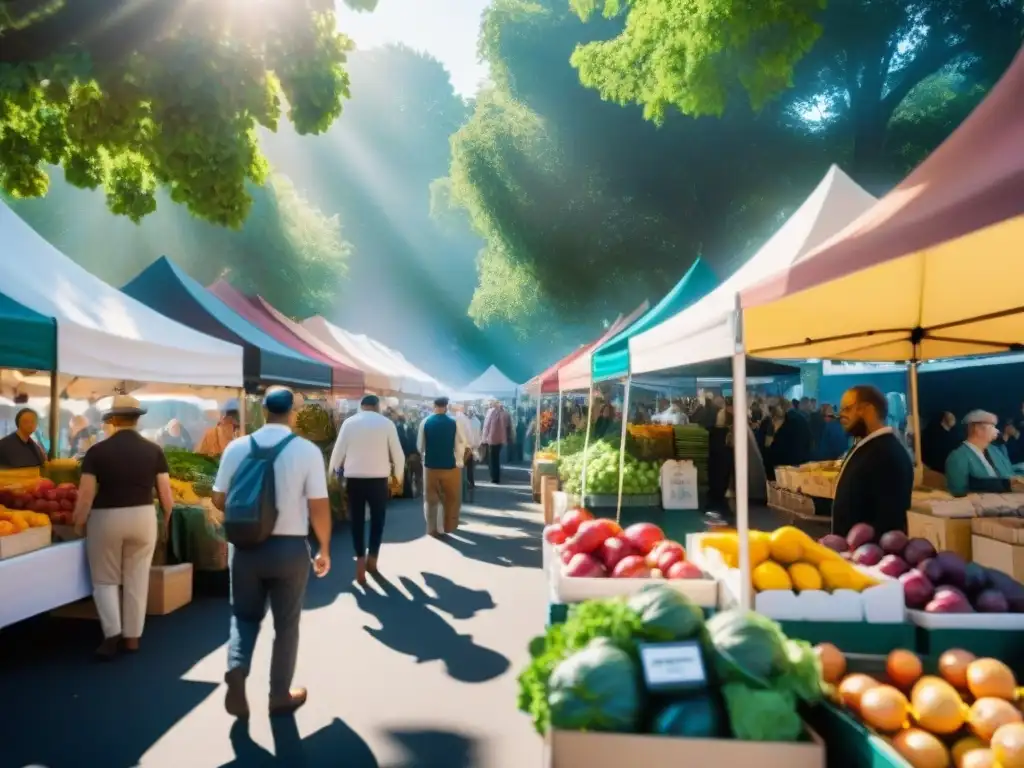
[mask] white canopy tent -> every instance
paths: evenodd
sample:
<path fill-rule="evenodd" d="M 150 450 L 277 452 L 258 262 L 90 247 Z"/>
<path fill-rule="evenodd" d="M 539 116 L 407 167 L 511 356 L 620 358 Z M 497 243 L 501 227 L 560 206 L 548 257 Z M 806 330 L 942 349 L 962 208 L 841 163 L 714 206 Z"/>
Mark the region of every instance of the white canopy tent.
<path fill-rule="evenodd" d="M 0 201 L 0 228 L 4 256 L 0 261 L 0 279 L 7 294 L 30 309 L 57 320 L 57 366 L 60 373 L 100 381 L 133 381 L 242 387 L 242 348 L 200 333 L 167 318 L 103 282 L 53 247 L 7 206 Z"/>
<path fill-rule="evenodd" d="M 491 365 L 478 377 L 464 386 L 464 391 L 470 393 L 478 393 L 482 395 L 502 399 L 511 399 L 516 397 L 522 387 L 513 381 L 495 366 Z"/>
<path fill-rule="evenodd" d="M 446 387 L 408 362 L 401 354 L 364 335 L 351 333 L 334 325 L 321 316 L 314 316 L 303 321 L 301 325 L 318 339 L 343 355 L 363 371 L 373 371 L 385 377 L 390 391 L 406 396 L 432 398 L 445 394 Z"/>
<path fill-rule="evenodd" d="M 708 295 L 674 317 L 630 339 L 631 372 L 637 374 L 667 370 L 687 365 L 731 357 L 735 347 L 735 330 L 734 325 L 737 294 L 764 279 L 790 267 L 849 224 L 873 205 L 877 200 L 858 185 L 838 167 L 833 165 L 811 195 L 768 241 L 735 273 Z"/>

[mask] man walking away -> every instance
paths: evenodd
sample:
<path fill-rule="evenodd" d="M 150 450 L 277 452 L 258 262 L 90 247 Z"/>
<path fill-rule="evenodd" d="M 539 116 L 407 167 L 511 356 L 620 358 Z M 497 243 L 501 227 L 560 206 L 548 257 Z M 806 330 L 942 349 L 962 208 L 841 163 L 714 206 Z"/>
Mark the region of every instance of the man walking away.
<path fill-rule="evenodd" d="M 393 474 L 400 484 L 404 482 L 405 456 L 395 424 L 380 412 L 380 401 L 376 395 L 365 395 L 361 402 L 361 410 L 343 423 L 329 463 L 328 473 L 342 473 L 345 479 L 356 566 L 356 581 L 364 585 L 366 570 L 377 573 L 377 563 L 385 525 L 389 478 Z M 365 517 L 367 505 L 370 512 L 369 556 L 365 536 Z"/>
<path fill-rule="evenodd" d="M 296 417 L 294 393 L 284 388 L 270 388 L 264 399 L 266 424 L 250 436 L 239 437 L 226 446 L 213 488 L 213 504 L 226 512 L 225 527 L 231 526 L 231 513 L 238 499 L 256 496 L 259 507 L 265 512 L 260 493 L 272 489 L 277 515 L 269 537 L 244 547 L 231 544 L 229 555 L 231 617 L 225 707 L 230 715 L 240 718 L 249 717 L 245 685 L 259 631 L 269 601 L 275 627 L 270 676 L 270 715 L 289 714 L 305 704 L 306 689 L 291 687 L 298 652 L 300 619 L 310 564 L 310 550 L 307 538 L 311 524 L 319 549 L 312 563 L 317 577 L 325 576 L 330 568 L 331 517 L 322 454 L 316 445 L 292 433 Z M 270 465 L 260 473 L 261 459 Z"/>
<path fill-rule="evenodd" d="M 461 502 L 462 481 L 461 477 L 463 457 L 469 441 L 458 421 L 447 414 L 449 399 L 442 397 L 434 401 L 434 413 L 421 423 L 418 438 L 418 446 L 424 459 L 424 508 L 428 535 L 437 537 L 442 532 L 451 533 L 458 527 Z M 443 520 L 438 518 L 439 506 L 443 509 Z"/>
<path fill-rule="evenodd" d="M 500 484 L 502 448 L 507 444 L 510 430 L 510 418 L 500 401 L 495 401 L 485 417 L 482 436 L 482 443 L 487 446 L 489 468 L 492 483 Z"/>

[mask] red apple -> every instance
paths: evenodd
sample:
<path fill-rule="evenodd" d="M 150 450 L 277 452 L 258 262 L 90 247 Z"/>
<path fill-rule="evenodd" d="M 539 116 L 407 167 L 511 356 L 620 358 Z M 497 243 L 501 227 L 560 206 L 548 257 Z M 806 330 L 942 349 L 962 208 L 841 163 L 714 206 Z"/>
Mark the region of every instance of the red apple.
<path fill-rule="evenodd" d="M 62 510 L 73 511 L 75 506 L 75 502 L 67 498 L 63 498 L 59 503 Z"/>
<path fill-rule="evenodd" d="M 704 576 L 700 568 L 691 562 L 683 560 L 675 563 L 667 570 L 666 575 L 668 579 L 676 580 L 677 579 L 702 579 Z"/>
<path fill-rule="evenodd" d="M 567 577 L 580 578 L 594 578 L 603 577 L 607 575 L 602 565 L 595 559 L 588 555 L 580 553 L 573 556 L 563 570 L 563 575 Z"/>
<path fill-rule="evenodd" d="M 613 577 L 618 578 L 650 578 L 651 569 L 647 565 L 643 556 L 637 555 L 631 555 L 621 559 L 612 572 Z"/>
<path fill-rule="evenodd" d="M 565 531 L 559 523 L 554 523 L 545 527 L 543 534 L 545 541 L 554 545 L 559 545 L 565 542 L 567 538 Z"/>
<path fill-rule="evenodd" d="M 641 554 L 646 555 L 654 548 L 654 546 L 665 539 L 663 531 L 657 526 L 651 523 L 642 522 L 629 526 L 624 532 L 624 536 Z"/>
<path fill-rule="evenodd" d="M 593 519 L 593 515 L 583 508 L 578 508 L 567 511 L 561 518 L 560 523 L 567 536 L 574 536 L 582 522 Z"/>
<path fill-rule="evenodd" d="M 573 557 L 578 553 L 574 551 L 568 547 L 563 547 L 560 553 L 560 558 L 563 564 L 568 564 Z"/>
<path fill-rule="evenodd" d="M 623 558 L 637 554 L 630 544 L 620 537 L 611 537 L 604 541 L 596 554 L 610 572 L 614 570 L 616 566 Z"/>
<path fill-rule="evenodd" d="M 656 567 L 664 573 L 668 573 L 669 569 L 677 563 L 685 561 L 685 554 L 683 550 L 669 547 L 662 550 L 656 562 Z"/>
<path fill-rule="evenodd" d="M 672 550 L 678 550 L 682 555 L 681 559 L 685 559 L 685 552 L 682 546 L 677 542 L 669 540 L 663 540 L 654 545 L 647 556 L 648 565 L 651 567 L 656 567 L 659 559 L 664 552 Z"/>
<path fill-rule="evenodd" d="M 47 501 L 57 501 L 58 499 L 57 493 L 55 489 L 49 489 L 41 492 L 41 498 Z"/>
<path fill-rule="evenodd" d="M 52 490 L 56 488 L 56 484 L 48 478 L 42 478 L 37 481 L 36 488 L 37 491 L 43 491 Z"/>

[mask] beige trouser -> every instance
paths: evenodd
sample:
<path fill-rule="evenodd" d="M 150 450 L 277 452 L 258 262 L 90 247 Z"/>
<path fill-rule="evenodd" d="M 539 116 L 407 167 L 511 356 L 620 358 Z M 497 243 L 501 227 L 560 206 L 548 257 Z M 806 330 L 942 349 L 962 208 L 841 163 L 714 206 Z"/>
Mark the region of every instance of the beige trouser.
<path fill-rule="evenodd" d="M 157 520 L 153 504 L 144 506 L 100 509 L 93 510 L 87 525 L 86 548 L 94 590 L 93 595 L 102 629 L 105 637 L 139 638 L 143 632 L 147 606 L 150 571 L 157 538 Z M 123 585 L 123 623 L 120 589 Z"/>
<path fill-rule="evenodd" d="M 458 527 L 461 503 L 462 481 L 461 470 L 457 468 L 451 469 L 436 469 L 424 468 L 424 508 L 428 533 L 434 533 L 442 530 L 447 533 L 454 531 Z M 443 507 L 443 519 L 439 517 L 439 507 Z"/>

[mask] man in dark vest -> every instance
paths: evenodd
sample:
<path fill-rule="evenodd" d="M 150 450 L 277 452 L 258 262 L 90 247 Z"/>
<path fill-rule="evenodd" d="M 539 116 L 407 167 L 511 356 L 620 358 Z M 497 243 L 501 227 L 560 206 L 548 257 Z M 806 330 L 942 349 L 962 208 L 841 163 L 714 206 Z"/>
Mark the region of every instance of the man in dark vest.
<path fill-rule="evenodd" d="M 861 522 L 869 524 L 879 533 L 894 530 L 906 531 L 907 519 L 914 483 L 914 468 L 909 452 L 891 428 L 886 425 L 888 406 L 885 396 L 875 387 L 863 385 L 853 387 L 844 394 L 840 407 L 840 423 L 847 433 L 857 441 L 844 460 L 837 482 L 833 504 L 833 533 L 845 536 L 853 525 Z"/>
<path fill-rule="evenodd" d="M 424 474 L 424 504 L 427 532 L 431 537 L 453 532 L 458 526 L 461 502 L 462 480 L 461 471 L 469 439 L 458 422 L 448 415 L 448 398 L 442 397 L 434 401 L 434 412 L 421 423 L 416 443 L 423 458 Z M 439 508 L 443 508 L 443 519 L 439 519 Z"/>

